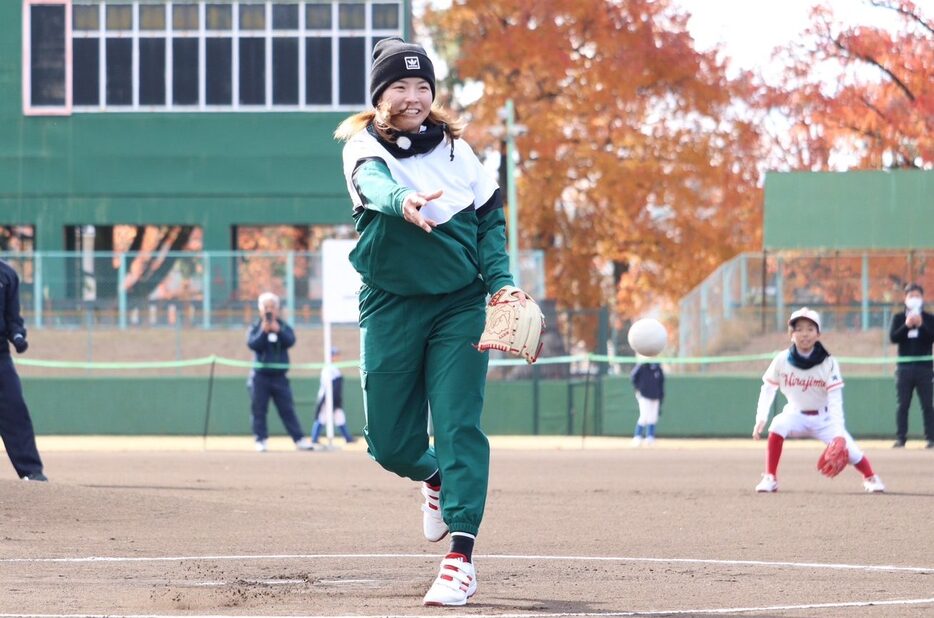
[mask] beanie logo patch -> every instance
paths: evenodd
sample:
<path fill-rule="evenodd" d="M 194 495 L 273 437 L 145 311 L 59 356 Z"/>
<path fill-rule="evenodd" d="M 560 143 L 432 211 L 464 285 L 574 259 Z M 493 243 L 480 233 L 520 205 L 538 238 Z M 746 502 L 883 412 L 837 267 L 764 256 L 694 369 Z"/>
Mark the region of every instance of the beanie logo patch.
<path fill-rule="evenodd" d="M 407 70 L 420 70 L 420 64 L 418 56 L 404 56 L 405 66 Z"/>

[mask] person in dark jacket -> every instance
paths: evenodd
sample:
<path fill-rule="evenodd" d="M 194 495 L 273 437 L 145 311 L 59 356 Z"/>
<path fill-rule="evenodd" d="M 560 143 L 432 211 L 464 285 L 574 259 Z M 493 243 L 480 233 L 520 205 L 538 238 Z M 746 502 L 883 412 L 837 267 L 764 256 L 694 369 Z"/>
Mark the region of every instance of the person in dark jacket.
<path fill-rule="evenodd" d="M 899 448 L 904 447 L 907 441 L 908 425 L 908 415 L 913 393 L 917 391 L 923 414 L 923 422 L 928 449 L 934 449 L 934 388 L 934 362 L 930 359 L 901 361 L 907 357 L 931 357 L 934 346 L 934 315 L 923 310 L 923 287 L 913 282 L 906 287 L 905 310 L 893 316 L 890 331 L 890 339 L 893 344 L 897 344 L 899 360 L 896 371 L 897 406 L 896 413 L 896 440 L 892 447 Z"/>
<path fill-rule="evenodd" d="M 633 445 L 638 446 L 642 444 L 651 445 L 655 440 L 655 430 L 664 396 L 664 373 L 659 363 L 641 363 L 636 365 L 631 374 L 631 378 L 639 408 L 639 418 L 634 431 Z"/>
<path fill-rule="evenodd" d="M 266 418 L 270 398 L 274 402 L 283 424 L 299 450 L 314 450 L 309 438 L 305 435 L 295 412 L 294 401 L 289 381 L 286 375 L 289 363 L 288 351 L 296 342 L 294 331 L 286 322 L 279 318 L 280 306 L 279 296 L 267 291 L 259 296 L 258 305 L 261 316 L 251 325 L 247 338 L 247 345 L 254 352 L 257 365 L 251 372 L 247 384 L 251 399 L 252 429 L 254 435 L 256 450 L 264 453 L 267 449 L 268 432 Z"/>
<path fill-rule="evenodd" d="M 23 480 L 48 481 L 43 472 L 43 465 L 36 444 L 34 431 L 28 409 L 23 396 L 21 382 L 10 354 L 10 343 L 19 355 L 28 350 L 27 332 L 20 313 L 19 290 L 19 276 L 7 262 L 0 261 L 0 324 L 3 340 L 0 346 L 0 433 L 5 449 L 18 476 Z"/>

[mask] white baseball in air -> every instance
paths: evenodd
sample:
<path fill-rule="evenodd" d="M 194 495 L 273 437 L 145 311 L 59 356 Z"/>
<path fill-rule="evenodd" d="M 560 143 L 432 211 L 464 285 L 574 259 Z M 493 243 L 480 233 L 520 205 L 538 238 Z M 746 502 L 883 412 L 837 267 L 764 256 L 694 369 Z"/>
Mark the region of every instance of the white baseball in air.
<path fill-rule="evenodd" d="M 628 342 L 631 348 L 639 354 L 645 356 L 656 356 L 664 349 L 667 343 L 667 331 L 663 324 L 654 318 L 643 318 L 633 323 L 628 333 Z"/>

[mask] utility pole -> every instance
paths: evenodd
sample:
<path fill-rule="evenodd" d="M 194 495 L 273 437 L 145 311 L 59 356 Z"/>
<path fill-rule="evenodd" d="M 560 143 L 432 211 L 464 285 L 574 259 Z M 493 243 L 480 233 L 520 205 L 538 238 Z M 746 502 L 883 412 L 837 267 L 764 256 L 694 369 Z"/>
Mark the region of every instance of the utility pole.
<path fill-rule="evenodd" d="M 514 102 L 510 98 L 500 110 L 500 117 L 505 120 L 506 128 L 506 167 L 508 218 L 508 223 L 507 227 L 510 270 L 514 278 L 516 286 L 521 288 L 519 262 L 519 255 L 518 240 L 519 236 L 518 223 L 518 202 L 516 186 L 516 153 L 515 136 L 523 134 L 526 130 L 525 126 L 515 124 Z"/>

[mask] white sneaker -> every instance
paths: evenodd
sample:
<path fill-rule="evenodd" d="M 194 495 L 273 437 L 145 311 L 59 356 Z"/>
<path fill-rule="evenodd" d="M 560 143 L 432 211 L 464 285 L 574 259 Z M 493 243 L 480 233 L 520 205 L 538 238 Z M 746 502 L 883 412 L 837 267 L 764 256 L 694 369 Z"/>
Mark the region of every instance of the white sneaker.
<path fill-rule="evenodd" d="M 440 488 L 435 488 L 423 482 L 421 492 L 425 499 L 422 506 L 423 516 L 423 532 L 426 539 L 432 542 L 437 542 L 444 538 L 448 533 L 448 525 L 443 521 L 440 503 Z"/>
<path fill-rule="evenodd" d="M 755 492 L 765 492 L 769 493 L 778 491 L 778 484 L 774 475 L 766 473 L 762 475 L 762 480 L 756 485 Z"/>
<path fill-rule="evenodd" d="M 631 445 L 633 448 L 637 448 L 641 446 L 643 439 L 641 436 L 637 436 L 633 437 Z"/>
<path fill-rule="evenodd" d="M 297 441 L 294 442 L 296 449 L 302 451 L 310 451 L 315 450 L 316 447 L 309 437 L 306 436 Z"/>
<path fill-rule="evenodd" d="M 466 604 L 467 600 L 475 594 L 477 590 L 476 574 L 474 565 L 466 560 L 464 554 L 450 553 L 442 560 L 438 576 L 424 597 L 423 604 L 427 606 L 461 606 Z"/>
<path fill-rule="evenodd" d="M 863 484 L 865 491 L 869 493 L 885 493 L 885 487 L 881 479 L 877 474 L 864 479 Z"/>
<path fill-rule="evenodd" d="M 268 452 L 267 440 L 255 440 L 255 450 L 258 452 Z"/>
<path fill-rule="evenodd" d="M 653 436 L 649 436 L 645 438 L 645 446 L 653 446 L 655 442 L 655 437 Z"/>

